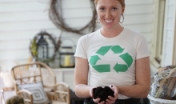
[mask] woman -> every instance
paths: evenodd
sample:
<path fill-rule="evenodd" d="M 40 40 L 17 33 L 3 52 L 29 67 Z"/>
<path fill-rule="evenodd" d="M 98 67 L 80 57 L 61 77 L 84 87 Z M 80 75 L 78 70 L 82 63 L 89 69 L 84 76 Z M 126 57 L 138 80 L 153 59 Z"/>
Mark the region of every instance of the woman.
<path fill-rule="evenodd" d="M 121 16 L 123 20 L 123 15 L 125 8 L 125 0 L 96 0 L 94 1 L 96 8 L 98 21 L 101 23 L 102 27 L 98 30 L 92 33 L 83 36 L 79 39 L 77 47 L 75 54 L 75 59 L 76 61 L 74 78 L 75 88 L 75 92 L 78 97 L 82 98 L 86 98 L 85 103 L 86 104 L 140 104 L 139 98 L 145 98 L 149 92 L 150 86 L 150 77 L 149 58 L 149 54 L 146 41 L 144 37 L 139 33 L 124 27 L 120 24 Z M 114 92 L 114 97 L 110 96 L 104 101 L 99 102 L 102 99 L 98 98 L 94 99 L 93 93 L 93 89 L 99 86 L 109 86 Z"/>

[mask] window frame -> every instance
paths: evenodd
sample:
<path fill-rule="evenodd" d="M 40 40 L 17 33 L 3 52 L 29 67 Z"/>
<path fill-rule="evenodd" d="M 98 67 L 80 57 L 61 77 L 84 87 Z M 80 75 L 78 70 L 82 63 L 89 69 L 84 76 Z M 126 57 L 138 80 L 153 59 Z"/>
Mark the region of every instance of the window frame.
<path fill-rule="evenodd" d="M 173 57 L 172 64 L 176 66 L 176 41 L 174 41 L 173 44 Z M 176 28 L 176 8 L 175 9 L 175 23 L 174 28 Z M 174 35 L 173 39 L 176 39 L 176 29 L 174 31 Z M 176 6 L 176 4 L 174 5 Z"/>
<path fill-rule="evenodd" d="M 150 55 L 151 64 L 156 68 L 157 68 L 161 67 L 162 57 L 163 40 L 164 32 L 165 14 L 166 4 L 166 0 L 156 0 L 155 3 L 155 10 L 154 14 L 155 12 L 154 24 L 154 28 L 153 28 L 154 30 L 152 39 L 151 50 L 151 57 Z"/>

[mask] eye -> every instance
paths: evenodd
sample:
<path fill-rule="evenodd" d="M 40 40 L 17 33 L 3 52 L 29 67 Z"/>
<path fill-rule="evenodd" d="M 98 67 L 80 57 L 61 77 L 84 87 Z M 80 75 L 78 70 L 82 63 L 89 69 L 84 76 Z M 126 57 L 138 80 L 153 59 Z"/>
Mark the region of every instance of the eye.
<path fill-rule="evenodd" d="M 115 7 L 111 9 L 114 11 L 116 10 L 119 9 Z"/>
<path fill-rule="evenodd" d="M 106 9 L 104 7 L 100 7 L 102 8 L 100 8 L 98 9 L 102 11 Z"/>

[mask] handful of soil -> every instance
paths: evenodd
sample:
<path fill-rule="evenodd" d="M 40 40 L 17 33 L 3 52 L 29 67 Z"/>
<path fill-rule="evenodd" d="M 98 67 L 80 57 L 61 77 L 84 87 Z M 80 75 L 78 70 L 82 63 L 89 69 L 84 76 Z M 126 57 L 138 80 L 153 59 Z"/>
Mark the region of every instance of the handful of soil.
<path fill-rule="evenodd" d="M 104 88 L 102 87 L 98 87 L 93 89 L 93 97 L 94 99 L 99 98 L 100 98 L 100 101 L 98 102 L 105 101 L 105 103 L 107 98 L 108 100 L 108 96 L 110 96 L 114 97 L 114 92 L 110 87 L 106 86 Z"/>

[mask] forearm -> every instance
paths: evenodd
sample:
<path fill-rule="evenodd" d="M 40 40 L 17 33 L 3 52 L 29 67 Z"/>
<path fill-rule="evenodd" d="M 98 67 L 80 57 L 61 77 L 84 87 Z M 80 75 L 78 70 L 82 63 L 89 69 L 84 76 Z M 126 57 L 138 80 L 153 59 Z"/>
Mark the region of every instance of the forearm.
<path fill-rule="evenodd" d="M 120 94 L 130 97 L 135 98 L 144 98 L 148 95 L 150 88 L 150 70 L 149 57 L 146 57 L 136 60 L 136 69 L 135 84 L 131 86 L 117 86 L 118 89 Z"/>
<path fill-rule="evenodd" d="M 75 94 L 80 98 L 86 98 L 90 97 L 90 91 L 91 87 L 84 84 L 77 84 L 79 85 L 75 85 Z"/>
<path fill-rule="evenodd" d="M 141 85 L 137 84 L 139 85 L 125 86 L 117 86 L 119 93 L 120 94 L 130 97 L 135 98 L 143 98 L 147 97 L 148 93 L 149 93 L 150 87 L 149 85 Z"/>

